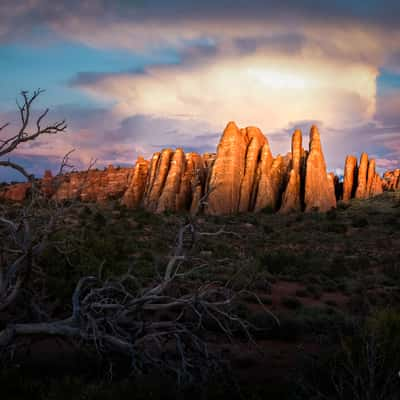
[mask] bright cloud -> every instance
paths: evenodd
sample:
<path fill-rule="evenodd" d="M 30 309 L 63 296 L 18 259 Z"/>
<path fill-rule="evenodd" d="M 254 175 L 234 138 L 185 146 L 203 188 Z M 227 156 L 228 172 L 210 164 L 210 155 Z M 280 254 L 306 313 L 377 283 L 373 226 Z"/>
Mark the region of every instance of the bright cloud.
<path fill-rule="evenodd" d="M 371 118 L 375 111 L 377 69 L 368 65 L 353 63 L 329 63 L 325 61 L 314 62 L 293 58 L 250 57 L 230 58 L 188 69 L 182 66 L 164 68 L 160 67 L 150 69 L 144 74 L 133 74 L 109 75 L 83 87 L 94 96 L 106 97 L 116 101 L 114 112 L 119 115 L 128 116 L 134 113 L 196 119 L 207 121 L 212 125 L 219 128 L 229 120 L 235 120 L 241 125 L 258 125 L 266 131 L 273 131 L 287 125 L 289 121 L 309 119 L 321 119 L 327 124 L 341 124 L 351 120 L 355 122 Z"/>
<path fill-rule="evenodd" d="M 87 113 L 78 103 L 65 115 L 70 125 L 70 135 L 53 141 L 22 149 L 25 156 L 59 156 L 72 147 L 77 148 L 80 162 L 86 162 L 94 155 L 102 165 L 109 163 L 132 163 L 137 154 L 149 155 L 160 148 L 180 146 L 197 151 L 212 150 L 227 121 L 234 120 L 241 126 L 257 125 L 267 134 L 275 153 L 288 151 L 290 144 L 290 134 L 293 127 L 302 126 L 305 136 L 312 121 L 319 121 L 328 163 L 331 168 L 342 168 L 345 154 L 366 151 L 377 158 L 379 165 L 399 165 L 400 153 L 399 87 L 386 94 L 378 86 L 378 76 L 386 69 L 395 75 L 400 69 L 400 28 L 398 24 L 399 1 L 371 2 L 358 6 L 352 1 L 327 4 L 298 0 L 280 2 L 264 0 L 230 1 L 205 0 L 197 4 L 183 0 L 155 0 L 151 2 L 84 0 L 57 2 L 50 0 L 3 0 L 0 5 L 0 41 L 17 42 L 23 37 L 43 44 L 41 38 L 47 30 L 54 42 L 65 40 L 90 47 L 92 54 L 101 53 L 95 67 L 77 67 L 85 64 L 82 53 L 76 56 L 81 62 L 71 62 L 69 79 L 62 83 L 97 100 L 106 100 L 107 108 Z M 127 56 L 116 62 L 110 54 L 117 49 Z"/>

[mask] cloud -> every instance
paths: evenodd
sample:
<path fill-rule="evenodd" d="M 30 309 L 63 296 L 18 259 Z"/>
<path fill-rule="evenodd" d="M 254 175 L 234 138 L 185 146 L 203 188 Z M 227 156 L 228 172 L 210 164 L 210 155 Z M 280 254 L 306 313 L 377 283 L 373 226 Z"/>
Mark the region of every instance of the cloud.
<path fill-rule="evenodd" d="M 3 0 L 0 5 L 0 42 L 24 40 L 42 44 L 51 37 L 66 39 L 104 50 L 120 48 L 129 53 L 151 54 L 166 51 L 176 53 L 178 61 L 172 65 L 151 66 L 122 73 L 78 71 L 69 83 L 98 99 L 105 99 L 113 104 L 112 109 L 63 106 L 55 110 L 56 115 L 65 116 L 70 124 L 70 134 L 23 148 L 23 156 L 50 155 L 60 157 L 70 147 L 77 147 L 76 161 L 83 165 L 94 155 L 102 163 L 132 163 L 138 153 L 149 155 L 160 148 L 182 146 L 188 150 L 213 150 L 226 123 L 233 119 L 240 125 L 258 125 L 268 135 L 274 152 L 286 152 L 290 147 L 290 131 L 297 123 L 306 133 L 312 121 L 317 120 L 322 132 L 324 147 L 330 168 L 342 168 L 345 154 L 366 149 L 379 159 L 380 165 L 394 165 L 400 155 L 398 110 L 400 106 L 398 93 L 377 96 L 377 78 L 382 67 L 386 66 L 392 71 L 399 71 L 400 37 L 400 5 L 398 1 L 374 2 L 339 1 L 327 3 L 303 0 L 281 2 L 260 0 L 247 1 L 207 0 L 195 3 L 182 0 L 127 1 L 77 0 L 58 2 L 47 0 Z M 48 30 L 50 35 L 32 34 Z"/>
<path fill-rule="evenodd" d="M 194 119 L 208 122 L 213 129 L 221 130 L 229 120 L 235 120 L 241 125 L 255 124 L 267 131 L 273 131 L 283 127 L 290 121 L 318 118 L 331 125 L 370 119 L 375 112 L 376 80 L 378 72 L 375 68 L 368 65 L 320 60 L 305 60 L 301 57 L 271 57 L 259 55 L 243 56 L 239 59 L 219 57 L 216 61 L 189 67 L 182 65 L 150 68 L 143 74 L 111 74 L 79 81 L 81 88 L 96 97 L 116 102 L 113 112 L 117 115 L 128 117 L 134 109 L 136 113 L 155 115 L 166 118 Z"/>
<path fill-rule="evenodd" d="M 63 156 L 71 149 L 76 149 L 71 156 L 71 162 L 78 169 L 86 168 L 90 161 L 96 159 L 96 166 L 101 168 L 111 164 L 125 166 L 132 166 L 139 155 L 150 158 L 153 153 L 167 147 L 173 148 L 182 147 L 186 152 L 195 151 L 201 153 L 214 151 L 220 136 L 220 132 L 212 132 L 206 121 L 183 120 L 145 115 L 135 115 L 120 119 L 115 117 L 111 111 L 103 108 L 90 108 L 86 109 L 66 105 L 55 108 L 50 112 L 49 120 L 58 120 L 64 118 L 70 122 L 67 133 L 54 136 L 42 136 L 33 142 L 21 145 L 10 157 L 13 161 L 20 163 L 32 173 L 41 176 L 46 168 L 57 173 Z M 13 123 L 4 133 L 8 137 L 19 127 L 18 116 L 14 113 L 2 113 L 0 117 L 0 121 L 12 121 Z M 0 181 L 7 180 L 19 180 L 23 178 L 9 169 L 0 168 Z M 36 109 L 35 115 L 41 111 Z"/>

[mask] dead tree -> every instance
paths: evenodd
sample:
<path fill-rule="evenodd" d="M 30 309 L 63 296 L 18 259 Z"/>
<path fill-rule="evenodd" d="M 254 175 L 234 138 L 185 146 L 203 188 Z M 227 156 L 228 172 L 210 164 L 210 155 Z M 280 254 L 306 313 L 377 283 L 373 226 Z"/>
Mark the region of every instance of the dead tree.
<path fill-rule="evenodd" d="M 74 339 L 94 346 L 100 354 L 118 353 L 131 357 L 133 372 L 138 373 L 154 368 L 174 373 L 180 383 L 199 379 L 200 375 L 215 369 L 219 364 L 215 353 L 209 348 L 208 339 L 210 333 L 218 332 L 228 340 L 232 340 L 239 334 L 252 341 L 251 331 L 256 328 L 236 313 L 236 301 L 242 295 L 229 287 L 215 282 L 201 283 L 195 279 L 188 279 L 205 268 L 207 264 L 195 264 L 189 252 L 195 241 L 200 239 L 204 233 L 196 232 L 194 225 L 189 223 L 180 228 L 176 238 L 176 242 L 167 262 L 162 276 L 143 287 L 137 284 L 138 280 L 131 269 L 123 276 L 103 281 L 98 277 L 92 276 L 83 277 L 78 283 L 72 296 L 72 313 L 68 318 L 39 323 L 21 323 L 9 324 L 0 334 L 0 348 L 5 348 L 19 336 L 48 335 Z M 168 313 L 168 320 L 157 318 L 160 313 Z M 214 234 L 231 234 L 231 232 L 220 230 Z"/>
<path fill-rule="evenodd" d="M 44 120 L 50 109 L 45 109 L 36 120 L 33 131 L 30 126 L 31 125 L 32 104 L 44 91 L 38 88 L 30 97 L 28 91 L 22 91 L 21 94 L 23 101 L 22 106 L 17 100 L 17 105 L 21 121 L 21 126 L 15 134 L 5 138 L 0 138 L 0 158 L 3 158 L 7 156 L 17 149 L 22 144 L 35 140 L 41 136 L 47 134 L 51 135 L 58 134 L 65 132 L 67 127 L 65 120 L 59 121 L 48 125 L 48 124 L 43 125 Z M 8 159 L 6 160 L 0 160 L 0 167 L 8 167 L 17 171 L 30 181 L 34 182 L 34 176 L 26 171 L 22 166 Z M 6 123 L 0 126 L 0 135 L 10 124 L 10 123 Z"/>
<path fill-rule="evenodd" d="M 209 265 L 193 255 L 198 241 L 205 236 L 238 235 L 222 228 L 215 232 L 199 232 L 192 216 L 187 218 L 178 231 L 174 245 L 161 275 L 142 285 L 132 269 L 122 276 L 105 280 L 98 276 L 83 276 L 76 285 L 71 301 L 72 314 L 61 319 L 47 317 L 43 320 L 28 321 L 15 318 L 8 321 L 0 332 L 0 350 L 5 351 L 21 337 L 54 336 L 72 339 L 93 346 L 100 354 L 119 353 L 130 357 L 133 372 L 140 373 L 153 368 L 174 373 L 179 382 L 188 382 L 218 365 L 214 350 L 209 347 L 209 337 L 218 332 L 230 341 L 238 334 L 252 341 L 251 331 L 255 328 L 237 313 L 236 300 L 242 295 L 229 286 L 216 282 L 203 282 L 195 276 Z M 56 202 L 42 203 L 39 196 L 20 210 L 17 218 L 9 215 L 5 209 L 0 214 L 0 236 L 8 239 L 1 244 L 0 261 L 0 311 L 8 309 L 16 300 L 21 290 L 29 284 L 38 258 L 46 247 L 68 211 Z M 30 98 L 23 91 L 24 105 L 20 109 L 23 126 L 17 135 L 2 142 L 2 154 L 9 154 L 21 143 L 32 140 L 45 133 L 54 134 L 65 131 L 64 121 L 43 129 L 39 126 L 47 111 L 38 118 L 36 133 L 26 133 L 32 101 L 42 92 L 38 91 Z M 199 209 L 206 202 L 209 191 L 199 201 Z M 33 182 L 32 176 L 23 169 L 21 173 Z M 69 165 L 68 153 L 62 164 Z M 0 165 L 14 168 L 8 161 Z M 167 314 L 169 319 L 160 318 L 160 314 Z"/>
<path fill-rule="evenodd" d="M 5 310 L 15 302 L 22 288 L 26 285 L 36 261 L 45 248 L 59 212 L 57 207 L 44 207 L 40 204 L 41 198 L 40 192 L 35 184 L 35 177 L 20 165 L 8 159 L 0 160 L 0 167 L 12 168 L 24 176 L 30 183 L 32 195 L 31 200 L 23 207 L 13 210 L 10 217 L 7 206 L 0 208 L 0 233 L 2 240 L 0 246 L 0 311 Z M 39 89 L 30 96 L 26 91 L 21 92 L 22 105 L 17 102 L 21 123 L 20 127 L 15 134 L 8 137 L 0 137 L 0 157 L 4 158 L 10 156 L 21 144 L 33 141 L 45 134 L 54 135 L 66 132 L 67 125 L 64 120 L 49 124 L 45 123 L 45 119 L 49 111 L 48 109 L 41 113 L 34 123 L 32 123 L 32 104 L 44 91 Z M 0 134 L 4 133 L 6 128 L 11 125 L 5 122 L 0 128 Z"/>

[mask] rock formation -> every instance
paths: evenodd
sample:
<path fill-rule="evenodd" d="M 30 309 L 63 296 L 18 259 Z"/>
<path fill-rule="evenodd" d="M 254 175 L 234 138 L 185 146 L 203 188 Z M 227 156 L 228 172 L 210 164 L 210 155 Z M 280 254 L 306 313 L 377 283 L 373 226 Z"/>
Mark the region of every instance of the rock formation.
<path fill-rule="evenodd" d="M 135 208 L 139 207 L 142 203 L 149 167 L 149 162 L 142 157 L 139 157 L 136 163 L 129 180 L 128 186 L 122 198 L 121 203 L 129 208 Z"/>
<path fill-rule="evenodd" d="M 52 188 L 54 191 L 53 197 L 57 200 L 76 200 L 89 201 L 103 203 L 113 199 L 122 198 L 128 186 L 128 180 L 133 168 L 115 168 L 110 166 L 103 171 L 96 170 L 92 170 L 84 172 L 72 172 L 53 179 Z"/>
<path fill-rule="evenodd" d="M 186 155 L 186 163 L 184 175 L 183 175 L 177 200 L 177 210 L 191 210 L 193 213 L 198 210 L 200 200 L 203 194 L 203 189 L 205 182 L 205 170 L 203 158 L 198 153 L 190 153 Z"/>
<path fill-rule="evenodd" d="M 241 182 L 239 204 L 239 212 L 248 212 L 252 207 L 251 201 L 254 197 L 253 191 L 255 186 L 259 158 L 261 149 L 266 143 L 266 138 L 257 127 L 249 127 L 242 131 L 247 144 L 247 149 L 245 159 L 244 174 Z"/>
<path fill-rule="evenodd" d="M 366 197 L 370 197 L 372 193 L 372 187 L 375 180 L 375 175 L 376 175 L 375 171 L 375 167 L 376 163 L 374 159 L 370 159 L 368 165 L 367 180 L 366 193 L 365 195 Z"/>
<path fill-rule="evenodd" d="M 331 172 L 327 174 L 328 182 L 328 198 L 332 199 L 333 202 L 334 200 L 334 205 L 330 208 L 335 208 L 336 206 L 336 196 L 335 183 L 336 177 L 334 173 L 332 172 Z"/>
<path fill-rule="evenodd" d="M 358 176 L 357 187 L 355 195 L 355 198 L 359 199 L 363 199 L 367 197 L 367 184 L 368 166 L 369 162 L 368 160 L 368 156 L 366 153 L 362 153 L 358 170 Z"/>
<path fill-rule="evenodd" d="M 49 198 L 53 196 L 55 192 L 55 182 L 54 182 L 52 173 L 50 170 L 46 170 L 43 177 L 41 181 L 40 189 L 43 194 L 47 197 Z"/>
<path fill-rule="evenodd" d="M 31 187 L 31 183 L 17 183 L 15 184 L 9 185 L 4 188 L 0 191 L 0 199 L 9 201 L 14 202 L 21 202 L 25 200 Z"/>
<path fill-rule="evenodd" d="M 360 165 L 357 169 L 357 159 L 353 156 L 347 156 L 345 164 L 343 188 L 343 195 L 342 197 L 343 201 L 348 202 L 351 198 L 363 199 L 376 196 L 382 193 L 384 188 L 384 182 L 376 171 L 376 163 L 374 159 L 369 159 L 368 154 L 362 153 L 360 160 Z"/>
<path fill-rule="evenodd" d="M 288 184 L 283 195 L 282 204 L 280 210 L 281 213 L 296 212 L 301 211 L 302 207 L 301 190 L 301 177 L 302 155 L 303 151 L 302 146 L 302 134 L 300 130 L 296 130 L 293 134 L 292 139 L 292 154 L 291 167 Z"/>
<path fill-rule="evenodd" d="M 224 131 L 216 153 L 206 153 L 202 155 L 195 153 L 186 153 L 181 149 L 165 149 L 154 154 L 149 162 L 140 156 L 133 168 L 122 168 L 110 166 L 102 171 L 96 170 L 69 173 L 53 177 L 50 171 L 46 171 L 43 178 L 37 181 L 37 187 L 45 197 L 57 200 L 74 200 L 105 203 L 111 200 L 119 202 L 129 208 L 142 207 L 151 212 L 188 212 L 195 214 L 202 212 L 214 215 L 267 210 L 284 213 L 315 210 L 326 211 L 336 206 L 336 199 L 347 201 L 355 197 L 362 199 L 378 195 L 384 190 L 400 190 L 400 169 L 386 172 L 382 179 L 376 171 L 376 162 L 363 152 L 358 168 L 355 156 L 346 157 L 343 183 L 332 173 L 327 173 L 318 130 L 314 125 L 311 129 L 309 151 L 302 149 L 302 134 L 298 129 L 293 133 L 291 153 L 273 158 L 267 138 L 257 127 L 239 129 L 234 122 L 230 122 Z M 0 199 L 21 202 L 29 195 L 31 183 L 4 185 L 0 192 Z"/>
<path fill-rule="evenodd" d="M 146 185 L 146 189 L 144 197 L 144 208 L 150 211 L 154 212 L 157 210 L 158 202 L 163 190 L 164 184 L 168 174 L 171 159 L 173 155 L 173 151 L 170 149 L 164 149 L 160 154 L 156 153 L 153 157 L 150 169 L 150 178 Z"/>
<path fill-rule="evenodd" d="M 344 172 L 343 189 L 343 201 L 347 202 L 354 196 L 355 192 L 355 187 L 357 179 L 357 157 L 350 155 L 346 157 Z"/>
<path fill-rule="evenodd" d="M 387 171 L 384 173 L 383 180 L 383 188 L 386 190 L 400 190 L 400 169 L 398 169 L 391 171 Z"/>
<path fill-rule="evenodd" d="M 336 207 L 336 202 L 332 183 L 328 177 L 324 157 L 322 151 L 319 132 L 316 126 L 312 126 L 310 133 L 309 153 L 307 159 L 306 166 L 305 189 L 304 201 L 305 203 L 305 211 L 317 210 L 323 212 L 330 210 L 332 208 Z"/>
<path fill-rule="evenodd" d="M 382 180 L 378 174 L 376 172 L 374 175 L 373 182 L 371 186 L 371 191 L 370 189 L 369 197 L 373 197 L 383 193 L 383 187 Z"/>
<path fill-rule="evenodd" d="M 274 191 L 272 187 L 272 171 L 279 168 L 280 160 L 273 166 L 274 162 L 268 141 L 266 139 L 266 142 L 261 149 L 260 160 L 258 163 L 256 174 L 256 180 L 254 189 L 253 194 L 253 198 L 252 203 L 254 203 L 253 207 L 254 211 L 259 211 L 264 208 L 269 207 L 274 208 L 276 203 Z"/>
<path fill-rule="evenodd" d="M 244 169 L 245 165 L 247 144 L 245 135 L 238 128 L 234 122 L 229 122 L 225 129 L 217 149 L 217 156 L 212 166 L 207 190 L 210 191 L 207 202 L 206 213 L 214 215 L 219 214 L 233 214 L 238 212 L 239 207 L 241 183 L 244 176 Z"/>
<path fill-rule="evenodd" d="M 184 153 L 182 149 L 177 149 L 173 154 L 171 158 L 166 177 L 164 185 L 162 187 L 160 196 L 157 203 L 156 212 L 159 213 L 166 211 L 177 211 L 177 200 L 179 195 L 181 182 L 183 176 L 185 171 L 186 162 Z"/>

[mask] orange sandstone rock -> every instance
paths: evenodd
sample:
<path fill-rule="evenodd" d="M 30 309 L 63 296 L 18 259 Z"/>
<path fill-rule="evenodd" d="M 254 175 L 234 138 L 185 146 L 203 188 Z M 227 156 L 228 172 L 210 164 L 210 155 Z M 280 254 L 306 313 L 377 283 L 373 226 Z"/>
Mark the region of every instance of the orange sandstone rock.
<path fill-rule="evenodd" d="M 150 169 L 150 178 L 146 185 L 147 185 L 146 190 L 144 201 L 144 207 L 149 211 L 156 211 L 159 199 L 162 193 L 163 188 L 167 177 L 173 152 L 171 149 L 165 149 L 159 154 L 154 154 Z"/>
<path fill-rule="evenodd" d="M 171 159 L 169 165 L 167 176 L 164 184 L 162 188 L 162 192 L 159 198 L 157 203 L 156 212 L 159 213 L 166 211 L 177 211 L 177 198 L 179 194 L 180 190 L 181 181 L 185 171 L 186 162 L 184 153 L 182 149 L 178 148 L 173 154 Z"/>
<path fill-rule="evenodd" d="M 381 177 L 376 173 L 375 174 L 371 188 L 370 193 L 370 197 L 373 197 L 383 193 L 383 186 Z"/>
<path fill-rule="evenodd" d="M 149 167 L 149 162 L 142 157 L 139 157 L 136 162 L 134 169 L 129 179 L 128 187 L 124 194 L 122 198 L 121 203 L 129 208 L 137 208 L 141 205 L 144 194 L 145 188 Z"/>
<path fill-rule="evenodd" d="M 301 193 L 301 173 L 302 155 L 303 151 L 302 146 L 302 135 L 300 130 L 296 130 L 293 134 L 292 139 L 292 155 L 291 168 L 288 183 L 284 192 L 280 212 L 285 214 L 291 212 L 296 212 L 301 211 L 302 206 Z"/>
<path fill-rule="evenodd" d="M 383 180 L 383 186 L 385 190 L 400 190 L 400 169 L 398 169 L 391 171 L 387 171 L 384 173 Z"/>
<path fill-rule="evenodd" d="M 46 170 L 42 179 L 41 178 L 40 186 L 40 190 L 45 196 L 49 198 L 52 197 L 55 191 L 55 187 L 52 173 L 50 170 Z"/>
<path fill-rule="evenodd" d="M 355 195 L 355 198 L 359 199 L 363 199 L 367 197 L 367 185 L 368 163 L 368 157 L 367 153 L 362 153 L 358 170 L 358 178 L 357 187 Z"/>
<path fill-rule="evenodd" d="M 28 194 L 29 191 L 31 187 L 31 183 L 27 182 L 23 182 L 25 183 L 18 183 L 6 186 L 5 188 L 1 190 L 0 195 L 0 199 L 9 201 L 14 202 L 22 202 L 27 198 Z"/>
<path fill-rule="evenodd" d="M 257 211 L 267 208 L 271 209 L 271 211 L 276 211 L 279 205 L 282 186 L 287 172 L 284 157 L 278 155 L 273 161 L 269 171 L 267 171 L 265 176 L 262 176 L 260 181 L 256 204 L 254 210 Z"/>
<path fill-rule="evenodd" d="M 271 196 L 271 176 L 272 166 L 274 161 L 272 155 L 269 144 L 267 138 L 266 141 L 261 150 L 260 159 L 258 163 L 255 182 L 255 186 L 253 192 L 252 207 L 255 211 L 259 211 L 264 208 L 271 205 L 273 202 Z"/>
<path fill-rule="evenodd" d="M 305 192 L 305 211 L 317 210 L 324 212 L 336 207 L 336 199 L 332 190 L 332 184 L 329 180 L 326 170 L 326 165 L 322 150 L 319 133 L 316 126 L 312 126 L 310 133 L 310 139 L 309 152 L 306 165 Z"/>
<path fill-rule="evenodd" d="M 212 215 L 225 214 L 232 214 L 237 212 L 239 208 L 240 194 L 241 183 L 244 175 L 244 170 L 247 144 L 244 136 L 240 131 L 234 122 L 229 122 L 225 129 L 217 149 L 217 156 L 212 166 L 207 191 L 210 191 L 205 212 Z"/>
<path fill-rule="evenodd" d="M 191 210 L 192 213 L 199 203 L 203 193 L 203 189 L 205 182 L 205 171 L 203 159 L 198 153 L 188 153 L 186 156 L 186 165 L 184 174 L 182 178 L 180 188 L 177 199 L 177 210 Z"/>
<path fill-rule="evenodd" d="M 349 154 L 346 158 L 344 171 L 343 190 L 343 201 L 348 202 L 354 195 L 357 182 L 357 158 Z"/>
<path fill-rule="evenodd" d="M 376 172 L 375 171 L 375 166 L 376 164 L 374 159 L 370 159 L 368 164 L 367 181 L 366 193 L 366 197 L 371 197 L 371 193 L 373 184 L 375 179 Z"/>
<path fill-rule="evenodd" d="M 260 153 L 263 146 L 266 142 L 266 138 L 258 128 L 254 127 L 248 127 L 244 130 L 245 137 L 248 144 L 247 146 L 244 170 L 244 175 L 242 179 L 240 190 L 239 212 L 247 212 L 252 208 L 251 201 L 254 196 L 253 191 L 256 182 L 258 162 L 260 157 Z"/>

